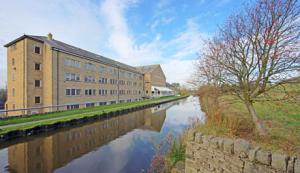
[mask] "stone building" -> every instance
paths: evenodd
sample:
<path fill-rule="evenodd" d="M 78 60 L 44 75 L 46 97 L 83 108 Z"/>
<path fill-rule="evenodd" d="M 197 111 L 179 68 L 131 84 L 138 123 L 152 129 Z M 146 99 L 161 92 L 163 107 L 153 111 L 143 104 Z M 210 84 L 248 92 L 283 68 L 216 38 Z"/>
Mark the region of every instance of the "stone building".
<path fill-rule="evenodd" d="M 8 99 L 6 103 L 6 110 L 16 110 L 8 113 L 11 115 L 30 114 L 94 106 L 140 100 L 144 96 L 143 75 L 140 71 L 133 67 L 90 52 L 67 44 L 52 38 L 52 34 L 50 32 L 47 37 L 43 36 L 24 35 L 16 39 L 5 45 L 7 47 L 8 91 Z M 165 79 L 163 74 L 163 81 Z"/>
<path fill-rule="evenodd" d="M 140 72 L 144 74 L 144 87 L 145 95 L 148 97 L 158 97 L 163 96 L 174 95 L 174 92 L 170 89 L 166 87 L 166 77 L 160 65 L 158 64 L 153 65 L 141 66 L 137 67 L 137 68 Z"/>

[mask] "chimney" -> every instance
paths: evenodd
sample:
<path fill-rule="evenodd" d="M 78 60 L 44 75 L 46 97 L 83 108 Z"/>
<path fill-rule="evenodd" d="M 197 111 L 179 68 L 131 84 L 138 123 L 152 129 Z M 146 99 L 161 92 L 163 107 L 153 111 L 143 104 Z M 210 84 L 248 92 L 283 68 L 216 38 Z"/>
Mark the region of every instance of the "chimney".
<path fill-rule="evenodd" d="M 48 40 L 52 40 L 53 39 L 53 35 L 50 33 L 49 32 L 47 36 Z"/>

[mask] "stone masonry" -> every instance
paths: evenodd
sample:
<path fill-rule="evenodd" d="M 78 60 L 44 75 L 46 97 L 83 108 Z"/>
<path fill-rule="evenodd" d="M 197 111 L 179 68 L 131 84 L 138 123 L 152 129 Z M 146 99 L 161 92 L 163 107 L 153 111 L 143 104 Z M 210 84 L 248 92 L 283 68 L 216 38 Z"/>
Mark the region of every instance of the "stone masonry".
<path fill-rule="evenodd" d="M 199 132 L 195 132 L 194 130 L 190 130 L 188 134 L 188 139 L 186 151 L 185 172 L 188 173 L 300 173 L 300 159 L 295 157 L 275 152 L 271 152 L 263 150 L 258 147 L 252 146 L 248 141 L 241 139 L 237 139 L 223 138 L 205 135 Z"/>

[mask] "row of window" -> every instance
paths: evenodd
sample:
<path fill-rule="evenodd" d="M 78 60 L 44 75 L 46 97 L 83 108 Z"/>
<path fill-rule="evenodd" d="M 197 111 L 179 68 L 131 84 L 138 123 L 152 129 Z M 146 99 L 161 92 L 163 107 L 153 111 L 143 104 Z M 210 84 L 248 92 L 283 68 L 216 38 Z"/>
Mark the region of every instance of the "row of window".
<path fill-rule="evenodd" d="M 91 103 L 87 103 L 86 102 L 85 107 L 92 107 L 96 106 L 97 103 L 99 106 L 104 105 L 111 104 L 115 104 L 118 102 L 116 101 L 109 101 L 107 102 L 102 102 L 94 103 L 96 102 L 92 103 L 94 102 Z M 67 109 L 69 110 L 70 109 L 79 109 L 80 107 L 80 105 L 78 104 L 73 104 L 71 105 L 67 105 Z M 142 99 L 130 99 L 126 100 L 120 100 L 119 103 L 129 102 L 141 100 Z"/>
<path fill-rule="evenodd" d="M 116 95 L 118 94 L 118 90 L 113 90 L 99 89 L 98 91 L 98 95 L 102 95 L 103 96 L 108 95 L 108 93 L 111 95 Z M 66 96 L 79 96 L 81 93 L 81 89 L 66 89 L 66 93 L 65 91 Z M 132 94 L 136 95 L 137 94 L 141 94 L 141 91 L 133 90 L 119 90 L 119 94 L 121 95 L 125 95 L 125 94 L 129 95 Z M 85 95 L 90 96 L 95 95 L 97 94 L 97 90 L 95 89 L 85 89 Z"/>
<path fill-rule="evenodd" d="M 80 61 L 75 60 L 71 59 L 65 59 L 64 61 L 64 65 L 67 66 L 71 67 L 80 68 L 81 66 L 81 65 Z"/>
<path fill-rule="evenodd" d="M 125 77 L 129 78 L 138 79 L 142 80 L 142 75 L 130 72 L 126 72 L 125 70 L 121 70 L 120 69 L 119 74 L 117 69 L 113 67 L 106 67 L 102 65 L 99 66 L 98 71 L 96 65 L 92 63 L 85 63 L 84 66 L 85 69 L 89 71 L 97 71 L 100 73 L 105 73 L 110 74 L 116 76 Z M 71 59 L 65 59 L 64 61 L 64 65 L 67 66 L 77 68 L 81 68 L 81 62 L 77 60 Z"/>
<path fill-rule="evenodd" d="M 65 80 L 68 81 L 80 81 L 80 79 L 81 79 L 79 74 L 73 73 L 65 73 Z M 98 82 L 101 84 L 108 84 L 108 82 L 113 85 L 117 85 L 118 84 L 118 80 L 114 79 L 109 79 L 109 80 L 106 78 L 100 78 Z M 137 82 L 127 81 L 127 82 L 123 80 L 119 80 L 119 84 L 122 85 L 128 84 L 126 85 L 130 86 L 137 86 Z M 91 76 L 85 76 L 84 81 L 87 82 L 95 83 L 96 81 L 95 77 Z M 139 86 L 142 86 L 142 84 L 143 83 L 139 82 Z"/>

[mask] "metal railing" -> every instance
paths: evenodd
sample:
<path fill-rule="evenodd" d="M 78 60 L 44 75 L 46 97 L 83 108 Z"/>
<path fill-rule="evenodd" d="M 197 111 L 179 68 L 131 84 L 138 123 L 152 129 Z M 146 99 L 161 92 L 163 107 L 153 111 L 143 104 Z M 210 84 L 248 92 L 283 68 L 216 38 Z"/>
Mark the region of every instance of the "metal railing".
<path fill-rule="evenodd" d="M 9 110 L 0 110 L 0 118 L 4 119 L 12 117 L 29 116 L 39 114 L 46 114 L 52 112 L 56 112 L 74 109 L 86 108 L 90 107 L 101 106 L 106 105 L 119 103 L 116 101 L 109 101 L 105 102 L 103 101 L 99 101 L 97 102 L 90 102 L 74 104 L 57 105 L 49 106 L 36 107 L 26 108 L 17 109 Z M 141 98 L 139 99 L 134 99 L 130 100 L 130 102 L 135 101 L 142 100 Z M 123 102 L 129 102 L 128 100 L 124 100 Z"/>

